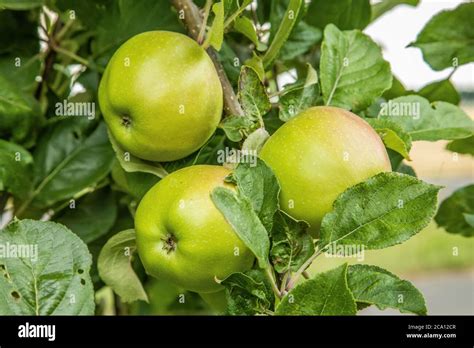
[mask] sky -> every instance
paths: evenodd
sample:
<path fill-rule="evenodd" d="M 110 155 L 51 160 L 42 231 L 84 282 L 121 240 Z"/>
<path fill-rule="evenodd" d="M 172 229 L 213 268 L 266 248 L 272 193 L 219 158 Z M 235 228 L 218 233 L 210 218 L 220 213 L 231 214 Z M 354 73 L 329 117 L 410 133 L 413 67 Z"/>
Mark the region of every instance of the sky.
<path fill-rule="evenodd" d="M 441 11 L 454 8 L 466 1 L 452 0 L 421 0 L 419 5 L 416 7 L 401 5 L 388 12 L 369 25 L 364 32 L 373 38 L 378 44 L 382 46 L 385 59 L 391 63 L 392 72 L 398 77 L 407 88 L 412 89 L 418 89 L 431 82 L 446 78 L 452 69 L 446 69 L 442 71 L 434 71 L 423 61 L 421 50 L 417 48 L 406 48 L 406 46 L 415 40 L 418 34 L 429 20 L 436 14 Z M 458 68 L 451 80 L 456 87 L 461 90 L 465 90 L 474 91 L 474 64 L 471 63 Z"/>

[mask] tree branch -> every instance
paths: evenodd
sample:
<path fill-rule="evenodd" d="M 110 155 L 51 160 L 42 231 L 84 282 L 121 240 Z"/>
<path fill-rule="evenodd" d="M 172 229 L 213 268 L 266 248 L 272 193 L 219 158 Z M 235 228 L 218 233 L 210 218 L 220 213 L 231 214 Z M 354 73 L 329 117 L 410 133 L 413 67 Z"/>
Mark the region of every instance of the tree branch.
<path fill-rule="evenodd" d="M 234 115 L 243 115 L 243 111 L 231 84 L 226 75 L 223 67 L 218 58 L 216 51 L 210 46 L 206 51 L 213 62 L 219 77 L 222 86 L 224 97 L 224 107 L 227 114 Z M 178 13 L 179 18 L 181 18 L 187 29 L 189 34 L 194 40 L 198 40 L 199 33 L 203 24 L 203 19 L 201 15 L 200 10 L 193 2 L 192 0 L 172 0 L 172 3 Z"/>

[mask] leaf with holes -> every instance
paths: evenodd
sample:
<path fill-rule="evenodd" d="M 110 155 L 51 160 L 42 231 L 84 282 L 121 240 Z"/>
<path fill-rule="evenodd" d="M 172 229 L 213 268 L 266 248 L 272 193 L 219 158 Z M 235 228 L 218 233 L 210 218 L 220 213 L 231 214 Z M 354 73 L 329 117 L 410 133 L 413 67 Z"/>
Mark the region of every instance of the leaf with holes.
<path fill-rule="evenodd" d="M 357 30 L 347 31 L 341 31 L 332 24 L 328 24 L 324 31 L 324 38 L 321 50 L 320 77 L 323 97 L 325 104 L 339 107 L 356 111 L 362 110 L 368 107 L 392 85 L 392 76 L 389 63 L 383 59 L 381 49 L 371 38 Z"/>
<path fill-rule="evenodd" d="M 0 315 L 93 315 L 95 306 L 93 288 L 89 273 L 92 260 L 86 245 L 73 233 L 61 224 L 29 220 L 15 220 L 0 231 Z"/>
<path fill-rule="evenodd" d="M 320 248 L 326 248 L 332 243 L 339 245 L 361 245 L 368 249 L 379 249 L 402 243 L 426 227 L 434 215 L 437 207 L 437 193 L 441 187 L 426 183 L 411 176 L 398 173 L 381 173 L 367 180 L 344 191 L 336 200 L 333 205 L 333 211 L 325 215 L 322 221 L 319 244 Z"/>
<path fill-rule="evenodd" d="M 132 268 L 131 261 L 136 249 L 136 237 L 134 229 L 130 229 L 118 233 L 108 240 L 101 251 L 98 260 L 98 269 L 101 279 L 117 293 L 124 302 L 133 302 L 139 300 L 148 302 L 148 298 L 142 284 Z"/>
<path fill-rule="evenodd" d="M 312 278 L 298 285 L 285 296 L 276 310 L 277 315 L 356 315 L 356 304 L 347 283 L 347 263 L 336 268 L 326 272 L 318 274 Z"/>

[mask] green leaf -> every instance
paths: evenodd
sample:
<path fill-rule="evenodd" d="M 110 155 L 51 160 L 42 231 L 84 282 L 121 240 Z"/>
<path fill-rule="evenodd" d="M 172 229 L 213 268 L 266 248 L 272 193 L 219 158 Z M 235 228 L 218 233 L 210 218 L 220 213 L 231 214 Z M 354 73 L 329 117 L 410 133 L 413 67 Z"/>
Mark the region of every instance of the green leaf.
<path fill-rule="evenodd" d="M 441 187 L 422 182 L 411 176 L 390 172 L 376 175 L 363 182 L 344 191 L 336 200 L 333 205 L 333 211 L 325 215 L 322 221 L 319 244 L 322 249 L 333 243 L 340 245 L 361 245 L 368 249 L 379 249 L 402 243 L 426 227 L 435 214 L 437 203 L 437 193 Z"/>
<path fill-rule="evenodd" d="M 18 197 L 20 199 L 25 199 L 30 192 L 32 187 L 32 168 L 33 160 L 31 154 L 24 148 L 16 144 L 0 139 L 0 192 L 5 191 L 10 192 L 14 197 Z"/>
<path fill-rule="evenodd" d="M 268 232 L 272 231 L 273 217 L 278 208 L 278 199 L 280 188 L 276 177 L 269 167 L 261 159 L 257 158 L 255 163 L 240 163 L 232 174 L 232 177 L 237 184 L 240 194 L 248 198 L 252 205 L 255 212 L 258 216 L 261 222 Z"/>
<path fill-rule="evenodd" d="M 313 26 L 323 29 L 329 24 L 333 24 L 342 30 L 357 29 L 362 29 L 366 27 L 370 21 L 371 15 L 370 0 L 333 0 L 329 1 L 325 0 L 313 0 L 309 6 L 306 17 L 306 21 Z"/>
<path fill-rule="evenodd" d="M 401 313 L 412 313 L 420 315 L 426 315 L 427 311 L 423 295 L 408 281 L 402 280 L 395 275 L 379 267 L 368 265 L 350 265 L 347 274 L 348 285 L 356 301 L 364 304 L 375 305 L 381 310 L 388 308 L 398 309 Z"/>
<path fill-rule="evenodd" d="M 11 139 L 16 142 L 20 142 L 25 141 L 32 131 L 39 119 L 40 109 L 38 102 L 33 97 L 33 96 L 23 92 L 18 85 L 4 77 L 0 73 L 0 135 L 4 138 L 11 135 Z"/>
<path fill-rule="evenodd" d="M 411 92 L 407 90 L 403 84 L 396 77 L 392 75 L 392 86 L 382 94 L 382 98 L 386 100 L 390 100 L 399 97 L 411 94 Z M 374 117 L 379 113 L 377 112 Z"/>
<path fill-rule="evenodd" d="M 243 152 L 252 153 L 258 154 L 262 148 L 267 139 L 270 137 L 269 133 L 264 129 L 266 128 L 258 128 L 247 137 L 242 146 L 242 150 Z"/>
<path fill-rule="evenodd" d="M 319 95 L 319 89 L 317 73 L 311 65 L 307 63 L 308 69 L 306 79 L 303 85 L 298 84 L 298 87 L 293 86 L 287 87 L 288 91 L 281 96 L 279 106 L 279 118 L 285 122 L 298 114 L 308 108 L 315 105 Z"/>
<path fill-rule="evenodd" d="M 414 168 L 401 162 L 394 170 L 396 172 L 404 174 L 410 175 L 416 178 L 417 176 L 415 170 L 414 172 Z"/>
<path fill-rule="evenodd" d="M 411 146 L 411 136 L 407 133 L 397 124 L 388 119 L 382 119 L 364 118 L 377 132 L 380 136 L 386 147 L 391 149 L 397 152 L 401 155 L 406 159 L 410 160 L 409 153 Z"/>
<path fill-rule="evenodd" d="M 89 121 L 85 119 L 77 120 L 66 119 L 57 122 L 45 132 L 39 141 L 34 153 L 35 171 L 35 190 L 30 198 L 36 208 L 44 208 L 59 201 L 72 198 L 77 193 L 86 188 L 94 185 L 108 174 L 113 164 L 113 151 L 108 140 L 105 123 L 101 122 L 95 130 L 88 136 Z"/>
<path fill-rule="evenodd" d="M 92 262 L 91 256 L 86 246 L 77 236 L 62 225 L 52 222 L 45 222 L 30 220 L 15 220 L 0 232 L 0 252 L 7 257 L 0 257 L 0 315 L 94 315 L 94 292 L 89 273 Z"/>
<path fill-rule="evenodd" d="M 456 89 L 450 81 L 451 80 L 442 80 L 431 83 L 427 85 L 416 93 L 427 99 L 431 102 L 442 101 L 450 103 L 455 105 L 459 105 L 461 99 L 460 95 Z"/>
<path fill-rule="evenodd" d="M 286 296 L 282 300 L 276 311 L 277 315 L 356 315 L 356 304 L 353 296 L 348 287 L 347 280 L 347 263 L 336 268 L 326 272 L 318 274 L 312 279 L 306 281 L 298 285 Z"/>
<path fill-rule="evenodd" d="M 470 237 L 474 236 L 474 228 L 470 222 L 472 221 L 472 214 L 474 214 L 474 185 L 469 185 L 456 190 L 453 194 L 442 202 L 435 218 L 436 223 L 441 227 L 443 227 L 447 232 L 455 234 L 460 234 L 466 237 Z"/>
<path fill-rule="evenodd" d="M 89 28 L 96 32 L 96 39 L 92 41 L 92 52 L 95 57 L 100 57 L 104 56 L 108 59 L 121 44 L 133 36 L 143 32 L 155 30 L 166 30 L 179 32 L 183 32 L 183 28 L 170 2 L 151 2 L 147 0 L 135 0 L 133 1 L 112 1 L 100 7 L 99 21 L 89 21 L 93 27 Z M 91 10 L 91 4 L 87 3 L 87 6 L 82 13 L 81 20 L 95 12 Z M 75 8 L 78 5 L 76 0 L 71 7 Z M 103 64 L 107 63 L 106 59 Z"/>
<path fill-rule="evenodd" d="M 210 45 L 214 47 L 218 52 L 221 49 L 224 37 L 224 1 L 220 1 L 222 2 L 217 3 L 212 6 L 212 10 L 214 14 L 214 19 L 211 27 L 208 32 L 205 45 Z"/>
<path fill-rule="evenodd" d="M 245 115 L 253 121 L 259 121 L 263 123 L 262 119 L 265 114 L 270 110 L 271 106 L 268 96 L 262 83 L 256 71 L 252 68 L 247 66 L 243 66 L 239 78 L 239 100 Z"/>
<path fill-rule="evenodd" d="M 152 174 L 160 178 L 162 178 L 168 174 L 168 173 L 163 167 L 160 163 L 144 160 L 137 157 L 128 152 L 124 151 L 113 137 L 109 131 L 108 136 L 113 149 L 120 164 L 125 171 L 130 173 L 135 172 L 143 172 Z"/>
<path fill-rule="evenodd" d="M 232 115 L 224 118 L 221 122 L 219 126 L 225 133 L 228 139 L 234 142 L 238 142 L 245 138 L 249 135 L 251 131 L 254 126 L 254 122 L 249 118 L 245 116 L 238 116 Z"/>
<path fill-rule="evenodd" d="M 227 308 L 228 313 L 232 315 L 245 315 L 266 314 L 268 310 L 272 309 L 275 300 L 271 285 L 267 279 L 263 270 L 251 270 L 244 273 L 233 273 L 220 283 L 226 288 Z"/>
<path fill-rule="evenodd" d="M 6 10 L 4 9 L 15 10 L 27 10 L 39 7 L 43 5 L 44 1 L 42 0 L 0 0 L 0 10 Z"/>
<path fill-rule="evenodd" d="M 471 137 L 455 140 L 449 143 L 446 147 L 449 151 L 456 152 L 462 154 L 468 154 L 472 156 L 474 156 L 474 136 L 469 136 Z"/>
<path fill-rule="evenodd" d="M 306 222 L 293 219 L 292 217 L 280 211 L 275 216 L 275 220 L 271 234 L 272 238 L 272 246 L 270 252 L 271 261 L 276 272 L 281 273 L 287 272 L 288 270 L 297 271 L 303 264 L 314 252 L 314 244 L 313 239 L 307 231 L 309 226 Z"/>
<path fill-rule="evenodd" d="M 321 51 L 320 76 L 323 98 L 326 105 L 332 105 L 355 111 L 362 110 L 371 105 L 385 90 L 389 89 L 392 83 L 392 77 L 389 63 L 384 60 L 379 46 L 366 35 L 357 30 L 341 32 L 336 26 L 329 24 L 324 31 L 324 39 Z"/>
<path fill-rule="evenodd" d="M 421 49 L 425 61 L 435 70 L 442 70 L 449 67 L 454 67 L 474 61 L 474 28 L 472 25 L 472 18 L 474 18 L 474 2 L 460 4 L 457 8 L 440 12 L 429 21 L 418 35 L 416 41 L 410 45 Z"/>
<path fill-rule="evenodd" d="M 129 229 L 118 233 L 108 240 L 101 251 L 98 260 L 98 269 L 101 279 L 117 293 L 121 298 L 121 300 L 128 303 L 140 300 L 148 302 L 148 298 L 138 277 L 132 267 L 131 261 L 136 249 L 136 237 L 134 229 Z"/>
<path fill-rule="evenodd" d="M 394 99 L 382 105 L 378 118 L 383 119 L 388 119 L 398 124 L 405 132 L 409 133 L 413 141 L 424 140 L 431 141 L 444 140 L 451 140 L 469 137 L 473 134 L 474 124 L 468 115 L 460 108 L 454 105 L 444 102 L 437 102 L 430 104 L 429 101 L 422 97 L 414 95 L 410 95 Z"/>
<path fill-rule="evenodd" d="M 263 58 L 263 64 L 265 68 L 268 68 L 278 56 L 283 46 L 289 37 L 291 33 L 293 28 L 301 17 L 299 15 L 302 10 L 304 5 L 304 0 L 289 0 L 287 9 L 280 22 L 280 24 L 272 40 L 270 45 Z"/>
<path fill-rule="evenodd" d="M 257 50 L 262 51 L 266 49 L 265 45 L 259 41 L 255 28 L 252 21 L 247 17 L 242 16 L 235 19 L 233 27 L 234 30 L 242 34 L 248 38 L 255 46 Z"/>
<path fill-rule="evenodd" d="M 406 5 L 415 7 L 419 4 L 419 0 L 383 0 L 381 1 L 376 3 L 372 5 L 372 18 L 371 20 L 373 21 L 385 13 L 389 11 L 395 7 L 399 5 Z"/>
<path fill-rule="evenodd" d="M 322 36 L 322 31 L 318 28 L 312 26 L 301 20 L 293 29 L 290 36 L 283 46 L 278 57 L 280 60 L 287 61 L 291 60 L 304 54 L 316 45 L 321 40 Z"/>
<path fill-rule="evenodd" d="M 262 83 L 265 81 L 265 71 L 263 65 L 262 58 L 254 53 L 253 54 L 252 58 L 246 60 L 244 65 L 245 65 L 252 68 L 257 74 L 259 78 Z"/>
<path fill-rule="evenodd" d="M 253 253 L 257 257 L 260 268 L 265 268 L 269 265 L 268 256 L 270 244 L 267 232 L 254 209 L 252 203 L 249 198 L 242 194 L 236 194 L 232 191 L 226 188 L 218 187 L 212 191 L 211 196 L 214 203 L 240 238 Z"/>
<path fill-rule="evenodd" d="M 113 165 L 111 174 L 113 179 L 117 185 L 119 189 L 125 192 L 131 194 L 135 198 L 139 200 L 144 196 L 149 189 L 157 183 L 161 179 L 156 176 L 152 174 L 143 172 L 126 172 L 117 161 Z"/>
<path fill-rule="evenodd" d="M 89 243 L 107 234 L 115 222 L 117 215 L 117 205 L 112 191 L 108 189 L 103 189 L 87 195 L 82 199 L 65 209 L 63 213 L 55 218 L 56 222 L 63 224 L 80 237 L 85 243 Z"/>

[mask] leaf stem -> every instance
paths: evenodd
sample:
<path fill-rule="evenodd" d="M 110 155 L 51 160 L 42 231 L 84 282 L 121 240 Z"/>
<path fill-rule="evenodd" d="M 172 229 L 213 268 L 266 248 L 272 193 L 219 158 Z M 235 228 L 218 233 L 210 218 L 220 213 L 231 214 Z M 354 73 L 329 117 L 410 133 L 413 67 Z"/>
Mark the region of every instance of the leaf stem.
<path fill-rule="evenodd" d="M 272 288 L 273 291 L 278 298 L 280 298 L 282 297 L 281 293 L 276 284 L 276 282 L 274 276 L 273 270 L 270 265 L 265 270 L 267 277 L 269 280 L 271 284 Z"/>
<path fill-rule="evenodd" d="M 287 291 L 291 290 L 294 286 L 298 280 L 299 278 L 312 263 L 323 251 L 323 249 L 319 249 L 314 252 L 312 256 L 306 260 L 304 264 L 300 267 L 293 277 L 290 279 L 286 288 Z"/>

